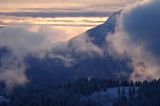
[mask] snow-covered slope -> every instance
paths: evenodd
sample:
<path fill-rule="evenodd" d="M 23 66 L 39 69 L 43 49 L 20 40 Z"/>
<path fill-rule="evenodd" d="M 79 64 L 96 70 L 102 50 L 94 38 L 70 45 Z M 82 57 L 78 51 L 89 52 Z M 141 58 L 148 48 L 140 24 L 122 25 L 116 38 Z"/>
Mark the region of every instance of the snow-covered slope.
<path fill-rule="evenodd" d="M 102 106 L 112 106 L 114 101 L 118 98 L 118 90 L 119 88 L 122 92 L 122 88 L 124 90 L 125 94 L 126 97 L 129 98 L 129 91 L 130 87 L 116 87 L 112 88 L 108 88 L 105 92 L 104 90 L 97 92 L 95 92 L 88 97 L 84 98 L 86 99 L 90 99 L 102 104 L 104 105 Z M 137 87 L 135 87 L 135 94 L 137 92 L 139 88 Z M 136 94 L 135 95 L 136 97 Z"/>

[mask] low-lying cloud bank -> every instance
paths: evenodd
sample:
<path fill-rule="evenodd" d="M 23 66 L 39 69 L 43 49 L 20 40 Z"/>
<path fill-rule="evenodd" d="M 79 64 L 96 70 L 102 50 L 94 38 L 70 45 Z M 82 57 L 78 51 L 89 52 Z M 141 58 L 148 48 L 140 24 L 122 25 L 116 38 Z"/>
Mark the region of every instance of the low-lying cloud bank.
<path fill-rule="evenodd" d="M 117 14 L 117 21 L 116 32 L 113 34 L 108 35 L 106 39 L 110 44 L 110 52 L 115 55 L 114 56 L 122 58 L 123 57 L 127 57 L 131 58 L 131 67 L 133 68 L 133 72 L 131 74 L 130 79 L 137 80 L 141 80 L 159 78 L 160 74 L 159 75 L 160 69 L 160 57 L 159 59 L 160 51 L 160 19 L 160 12 L 157 11 L 160 10 L 160 1 L 158 0 L 145 0 L 141 2 L 139 2 L 131 6 L 129 6 L 118 16 Z"/>
<path fill-rule="evenodd" d="M 34 57 L 41 58 L 45 58 L 46 56 L 50 58 L 57 58 L 63 61 L 66 67 L 70 66 L 74 63 L 75 59 L 74 58 L 69 52 L 74 48 L 75 52 L 80 53 L 84 53 L 88 55 L 91 55 L 96 54 L 101 56 L 102 52 L 100 48 L 93 44 L 87 35 L 85 34 L 81 37 L 76 38 L 72 43 L 72 48 L 69 47 L 70 40 L 66 39 L 68 38 L 66 33 L 60 30 L 56 29 L 51 29 L 50 27 L 44 26 L 36 26 L 27 24 L 25 25 L 13 25 L 7 26 L 1 29 L 0 30 L 0 48 L 7 48 L 9 51 L 9 53 L 2 53 L 2 55 L 0 58 L 0 62 L 1 66 L 0 71 L 0 80 L 5 82 L 7 89 L 11 89 L 16 86 L 20 85 L 24 85 L 28 82 L 29 82 L 26 76 L 25 71 L 28 65 L 24 61 L 25 58 L 29 55 L 36 56 Z M 58 53 L 62 51 L 64 53 Z"/>
<path fill-rule="evenodd" d="M 9 52 L 4 54 L 5 53 L 0 54 L 3 56 L 0 59 L 1 63 L 0 74 L 0 80 L 4 81 L 8 89 L 10 89 L 18 85 L 23 85 L 28 82 L 28 80 L 25 74 L 25 69 L 26 71 L 27 64 L 24 63 L 24 59 L 27 55 L 31 54 L 39 57 L 43 57 L 48 50 L 49 52 L 52 48 L 52 44 L 55 43 L 56 45 L 56 39 L 55 42 L 53 42 L 48 38 L 51 37 L 58 37 L 60 36 L 55 36 L 53 35 L 58 35 L 58 31 L 57 30 L 50 32 L 40 27 L 28 25 L 10 25 L 0 29 L 0 48 L 7 48 Z"/>

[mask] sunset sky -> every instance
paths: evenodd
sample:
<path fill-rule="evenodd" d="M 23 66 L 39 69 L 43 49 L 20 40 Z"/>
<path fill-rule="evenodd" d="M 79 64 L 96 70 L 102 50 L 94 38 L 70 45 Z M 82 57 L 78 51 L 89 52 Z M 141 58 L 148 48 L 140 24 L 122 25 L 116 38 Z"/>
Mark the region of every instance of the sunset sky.
<path fill-rule="evenodd" d="M 124 8 L 126 5 L 131 4 L 136 1 L 141 1 L 139 0 L 0 0 L 0 5 L 1 3 L 0 10 L 0 25 L 28 24 L 39 25 L 47 25 L 64 31 L 72 36 L 75 36 L 81 33 L 106 21 L 111 14 Z"/>

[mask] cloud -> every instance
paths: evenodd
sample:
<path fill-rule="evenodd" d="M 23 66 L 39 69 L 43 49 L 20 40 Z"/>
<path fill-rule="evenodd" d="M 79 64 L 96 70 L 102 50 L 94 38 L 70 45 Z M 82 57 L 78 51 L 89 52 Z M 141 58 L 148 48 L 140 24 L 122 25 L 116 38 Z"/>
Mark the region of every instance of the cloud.
<path fill-rule="evenodd" d="M 80 36 L 75 39 L 73 39 L 72 46 L 70 44 L 71 40 L 67 40 L 69 35 L 64 32 L 60 30 L 51 28 L 46 26 L 41 26 L 25 24 L 21 25 L 16 25 L 12 24 L 14 25 L 7 26 L 1 29 L 0 30 L 0 48 L 5 48 L 9 51 L 6 53 L 0 52 L 1 55 L 0 60 L 1 67 L 0 68 L 0 80 L 5 82 L 7 89 L 11 90 L 13 87 L 24 85 L 29 82 L 27 78 L 25 73 L 26 69 L 29 65 L 30 64 L 25 63 L 24 60 L 28 55 L 31 55 L 37 58 L 43 58 L 47 57 L 53 59 L 58 59 L 62 61 L 66 67 L 71 67 L 74 63 L 76 60 L 74 56 L 72 56 L 72 50 L 74 47 L 76 55 L 77 54 L 82 54 L 86 56 L 96 55 L 97 56 L 101 56 L 103 55 L 103 51 L 95 45 L 94 45 L 86 34 Z"/>
<path fill-rule="evenodd" d="M 33 12 L 40 11 L 44 11 L 42 12 L 51 11 L 60 11 L 68 13 L 75 12 L 81 12 L 85 11 L 89 13 L 90 12 L 110 12 L 117 11 L 125 7 L 127 4 L 132 3 L 136 1 L 141 1 L 139 0 L 111 0 L 113 1 L 107 0 L 98 0 L 100 1 L 92 0 L 11 0 L 1 0 L 0 3 L 3 4 L 0 8 L 2 9 L 0 11 L 5 12 L 3 11 L 10 12 L 16 11 L 20 12 L 29 11 L 35 11 Z"/>
<path fill-rule="evenodd" d="M 45 27 L 39 27 L 38 25 L 36 29 L 33 25 L 29 25 L 25 24 L 27 25 L 16 25 L 6 26 L 6 27 L 1 29 L 0 34 L 0 47 L 6 47 L 12 50 L 13 54 L 19 57 L 23 57 L 30 53 L 33 54 L 42 51 L 47 51 L 49 50 L 59 42 L 60 42 L 66 39 L 65 38 L 63 35 L 65 33 L 61 32 L 62 35 L 60 35 L 60 31 L 55 29 L 55 30 L 50 29 L 44 26 Z M 35 28 L 35 31 L 34 29 Z M 64 39 L 61 39 L 62 38 Z"/>
<path fill-rule="evenodd" d="M 33 12 L 32 11 L 30 12 L 0 12 L 0 15 L 3 16 L 9 16 L 24 17 L 34 17 L 32 18 L 37 17 L 99 17 L 110 16 L 110 15 L 114 13 L 112 12 L 95 12 L 91 11 L 87 12 L 86 11 L 74 12 L 74 11 L 67 13 L 69 12 L 63 12 L 55 11 L 49 12 L 51 11 L 46 12 L 48 11 Z"/>
<path fill-rule="evenodd" d="M 159 67 L 160 61 L 159 55 L 160 53 L 160 46 L 159 48 L 160 42 L 159 44 L 160 38 L 159 36 L 160 32 L 160 22 L 159 17 L 160 19 L 160 13 L 156 11 L 160 9 L 160 1 L 158 0 L 144 0 L 146 1 L 139 2 L 134 5 L 128 7 L 122 12 L 120 16 L 117 16 L 117 21 L 116 32 L 107 36 L 107 40 L 110 44 L 110 50 L 114 56 L 118 57 L 127 57 L 131 58 L 131 64 L 133 71 L 131 74 L 130 78 L 134 80 L 141 80 L 159 78 L 160 74 L 159 75 L 160 69 L 160 65 Z"/>
<path fill-rule="evenodd" d="M 1 58 L 0 63 L 1 63 L 0 72 L 0 80 L 5 82 L 7 90 L 9 91 L 13 90 L 11 89 L 17 86 L 21 86 L 20 85 L 22 86 L 27 83 L 29 82 L 25 74 L 26 64 L 23 63 L 23 60 L 18 59 L 15 57 L 11 55 L 9 55 L 5 56 L 7 55 L 3 56 L 3 58 Z"/>
<path fill-rule="evenodd" d="M 72 47 L 76 53 L 83 54 L 88 54 L 88 56 L 94 57 L 95 54 L 101 57 L 102 55 L 103 57 L 103 53 L 104 51 L 96 45 L 92 43 L 90 36 L 89 38 L 87 34 L 82 34 L 84 35 L 79 36 L 72 41 L 72 43 L 73 47 Z"/>
<path fill-rule="evenodd" d="M 62 32 L 56 29 L 53 30 L 47 27 L 43 26 L 35 26 L 29 25 L 25 24 L 27 25 L 13 25 L 7 26 L 1 29 L 0 32 L 0 48 L 6 48 L 10 51 L 9 52 L 8 54 L 4 53 L 2 53 L 2 58 L 0 58 L 1 65 L 0 70 L 0 80 L 4 81 L 6 83 L 7 89 L 10 89 L 14 87 L 19 85 L 23 85 L 28 82 L 28 80 L 25 74 L 25 71 L 28 65 L 29 64 L 24 63 L 24 58 L 29 55 L 32 55 L 37 57 L 38 58 L 44 58 L 47 53 L 52 52 L 54 47 L 55 48 L 61 45 L 65 40 L 65 34 Z M 62 56 L 60 57 L 57 56 L 56 58 L 62 58 Z M 66 60 L 62 59 L 67 62 L 67 58 Z"/>

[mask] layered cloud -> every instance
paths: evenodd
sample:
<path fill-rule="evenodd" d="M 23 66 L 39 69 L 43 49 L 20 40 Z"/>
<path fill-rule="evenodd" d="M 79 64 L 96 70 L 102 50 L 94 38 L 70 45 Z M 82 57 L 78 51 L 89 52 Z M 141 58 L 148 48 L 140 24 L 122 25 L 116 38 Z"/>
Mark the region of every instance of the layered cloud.
<path fill-rule="evenodd" d="M 139 0 L 111 0 L 113 1 L 107 0 L 98 0 L 100 1 L 92 0 L 11 0 L 13 1 L 7 0 L 1 0 L 0 3 L 4 3 L 3 4 L 0 8 L 1 8 L 1 11 L 35 11 L 60 11 L 73 12 L 81 12 L 86 11 L 91 12 L 99 12 L 104 11 L 102 12 L 116 11 L 123 8 L 123 7 L 129 3 L 132 3 L 136 1 L 141 1 Z M 19 5 L 20 4 L 22 5 Z"/>
<path fill-rule="evenodd" d="M 116 32 L 107 36 L 107 41 L 110 42 L 110 49 L 115 56 L 122 57 L 127 57 L 131 58 L 131 66 L 133 70 L 133 71 L 130 78 L 134 80 L 141 80 L 159 78 L 160 74 L 159 75 L 160 69 L 160 65 L 159 67 L 160 61 L 159 55 L 160 53 L 160 46 L 159 48 L 160 42 L 159 44 L 160 39 L 159 34 L 160 36 L 160 20 L 159 22 L 160 15 L 158 11 L 160 8 L 160 1 L 158 0 L 144 0 L 146 1 L 135 3 L 137 4 L 128 7 L 122 12 L 120 16 L 117 16 L 117 21 Z"/>

